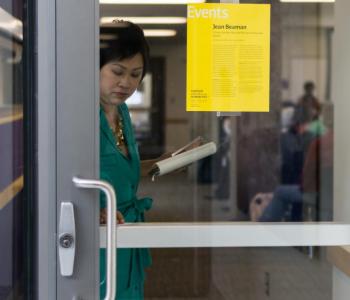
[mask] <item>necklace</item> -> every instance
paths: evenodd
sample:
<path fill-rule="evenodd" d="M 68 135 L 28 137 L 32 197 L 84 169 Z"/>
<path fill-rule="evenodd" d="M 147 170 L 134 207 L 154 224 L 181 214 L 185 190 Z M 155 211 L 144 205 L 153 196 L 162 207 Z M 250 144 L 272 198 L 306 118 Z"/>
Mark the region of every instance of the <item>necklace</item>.
<path fill-rule="evenodd" d="M 116 145 L 119 147 L 125 145 L 125 138 L 123 132 L 123 121 L 121 117 L 118 117 L 117 120 L 115 127 L 116 128 L 111 127 L 111 129 L 116 140 Z"/>

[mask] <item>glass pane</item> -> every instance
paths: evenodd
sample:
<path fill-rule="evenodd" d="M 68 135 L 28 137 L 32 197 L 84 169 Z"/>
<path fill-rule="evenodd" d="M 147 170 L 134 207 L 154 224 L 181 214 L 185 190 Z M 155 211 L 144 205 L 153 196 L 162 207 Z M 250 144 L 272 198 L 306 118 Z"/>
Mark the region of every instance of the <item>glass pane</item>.
<path fill-rule="evenodd" d="M 180 177 L 186 187 L 184 193 L 191 193 L 195 210 L 203 200 L 209 205 L 205 220 L 226 221 L 328 221 L 333 220 L 333 103 L 331 97 L 331 62 L 333 27 L 333 4 L 311 4 L 279 3 L 272 2 L 271 17 L 270 111 L 266 113 L 248 112 L 233 116 L 217 117 L 216 112 L 186 112 L 186 23 L 172 24 L 170 19 L 164 24 L 154 25 L 152 19 L 139 25 L 149 34 L 151 30 L 175 30 L 175 36 L 148 37 L 151 53 L 151 67 L 139 90 L 127 101 L 142 159 L 155 158 L 165 152 L 172 153 L 200 135 L 206 142 L 215 141 L 218 150 L 215 155 L 204 158 L 187 168 L 184 173 L 174 173 L 166 176 L 172 180 Z M 115 37 L 113 19 L 126 19 L 137 16 L 148 16 L 161 17 L 165 15 L 186 19 L 186 5 L 159 6 L 155 5 L 101 5 L 101 46 L 106 47 Z M 201 213 L 193 211 L 188 221 L 200 220 Z M 156 182 L 157 189 L 163 185 L 163 177 Z M 173 195 L 180 198 L 182 189 L 178 189 Z M 217 209 L 225 210 L 226 215 L 216 214 Z M 243 3 L 254 3 L 254 1 L 239 1 Z M 107 16 L 112 18 L 106 21 Z"/>
<path fill-rule="evenodd" d="M 309 249 L 287 248 L 245 248 L 187 249 L 152 249 L 153 264 L 147 274 L 145 289 L 146 300 L 165 299 L 197 299 L 226 300 L 237 299 L 242 300 L 259 299 L 289 300 L 293 299 L 314 300 L 318 299 L 327 300 L 335 299 L 332 295 L 332 265 L 324 258 L 325 249 L 321 248 Z M 309 251 L 315 254 L 311 260 L 309 256 Z"/>
<path fill-rule="evenodd" d="M 151 107 L 129 103 L 129 107 L 142 159 L 155 158 L 165 152 L 174 152 L 200 135 L 206 142 L 214 141 L 218 149 L 216 153 L 193 164 L 184 170 L 157 177 L 153 182 L 149 176 L 141 179 L 137 195 L 139 199 L 150 195 L 154 200 L 152 209 L 146 213 L 146 221 L 151 222 L 233 221 L 278 222 L 338 221 L 334 216 L 334 174 L 334 103 L 332 86 L 332 55 L 334 48 L 334 3 L 283 3 L 279 1 L 247 1 L 239 3 L 271 3 L 270 111 L 266 113 L 254 112 L 236 112 L 235 116 L 224 113 L 219 118 L 216 112 L 186 112 L 186 48 L 187 44 L 186 23 L 171 24 L 170 17 L 186 17 L 186 5 L 101 5 L 101 17 L 112 17 L 125 20 L 129 17 L 168 17 L 166 24 L 138 24 L 145 30 L 163 29 L 176 31 L 175 36 L 147 37 L 151 52 L 150 85 Z M 332 299 L 332 266 L 327 259 L 327 249 L 320 247 L 285 247 L 281 248 L 191 249 L 152 249 L 153 264 L 147 273 L 145 293 L 147 299 Z M 106 46 L 106 36 L 113 36 L 114 24 L 101 21 L 101 45 Z M 220 1 L 206 1 L 214 4 Z"/>
<path fill-rule="evenodd" d="M 31 286 L 30 279 L 32 275 L 29 268 L 32 262 L 31 251 L 31 245 L 28 238 L 31 232 L 31 226 L 28 222 L 29 208 L 31 199 L 27 199 L 24 189 L 24 157 L 25 153 L 24 144 L 24 106 L 26 99 L 24 77 L 24 54 L 23 24 L 26 1 L 0 1 L 0 238 L 1 242 L 0 253 L 0 299 L 29 299 Z"/>

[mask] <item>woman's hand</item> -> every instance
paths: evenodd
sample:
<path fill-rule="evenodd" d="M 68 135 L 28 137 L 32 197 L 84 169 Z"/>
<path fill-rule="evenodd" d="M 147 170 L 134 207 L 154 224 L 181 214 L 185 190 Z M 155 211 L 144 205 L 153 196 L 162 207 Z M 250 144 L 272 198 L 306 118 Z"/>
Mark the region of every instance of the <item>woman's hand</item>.
<path fill-rule="evenodd" d="M 100 210 L 100 224 L 106 224 L 107 218 L 107 212 L 106 208 L 104 208 Z M 117 211 L 116 217 L 117 221 L 117 224 L 124 224 L 125 222 L 124 218 L 120 211 Z"/>
<path fill-rule="evenodd" d="M 141 175 L 142 177 L 146 177 L 149 176 L 153 166 L 157 162 L 168 158 L 171 157 L 171 152 L 166 152 L 159 157 L 155 159 L 143 160 L 142 160 L 140 164 L 141 170 Z"/>
<path fill-rule="evenodd" d="M 121 224 L 125 223 L 125 221 L 123 216 L 120 211 L 117 211 L 117 224 Z"/>

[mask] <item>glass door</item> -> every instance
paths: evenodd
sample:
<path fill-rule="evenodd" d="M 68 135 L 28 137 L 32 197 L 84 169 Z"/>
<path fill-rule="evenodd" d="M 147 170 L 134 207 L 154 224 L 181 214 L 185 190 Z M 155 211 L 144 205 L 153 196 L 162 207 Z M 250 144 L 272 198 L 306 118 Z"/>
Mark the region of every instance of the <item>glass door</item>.
<path fill-rule="evenodd" d="M 217 154 L 188 167 L 185 171 L 159 177 L 154 182 L 147 176 L 140 181 L 138 197 L 153 196 L 154 202 L 152 210 L 146 214 L 146 223 L 127 223 L 116 226 L 117 248 L 153 248 L 153 266 L 146 272 L 145 299 L 290 299 L 337 299 L 341 299 L 346 290 L 342 273 L 336 269 L 333 274 L 332 263 L 345 248 L 334 248 L 327 255 L 326 246 L 347 246 L 350 241 L 346 199 L 347 191 L 347 143 L 340 136 L 346 134 L 346 112 L 348 108 L 342 85 L 347 63 L 344 24 L 348 18 L 334 18 L 334 4 L 285 4 L 279 1 L 271 1 L 270 111 L 266 113 L 241 112 L 186 112 L 186 5 L 134 5 L 102 0 L 100 6 L 94 1 L 58 2 L 56 8 L 42 3 L 42 10 L 49 9 L 55 21 L 44 41 L 55 41 L 56 49 L 41 65 L 43 83 L 48 83 L 46 104 L 42 99 L 43 118 L 39 127 L 45 148 L 38 148 L 47 164 L 41 166 L 39 174 L 42 209 L 55 213 L 52 219 L 42 215 L 42 219 L 47 226 L 45 232 L 53 242 L 44 250 L 44 259 L 57 258 L 57 265 L 50 264 L 49 282 L 54 282 L 52 291 L 46 288 L 47 296 L 54 290 L 58 299 L 76 298 L 99 299 L 99 248 L 106 248 L 106 227 L 99 225 L 99 193 L 77 188 L 72 181 L 73 176 L 89 179 L 99 179 L 99 70 L 98 61 L 99 47 L 108 47 L 112 40 L 114 23 L 102 18 L 123 19 L 156 15 L 169 18 L 165 24 L 139 24 L 148 33 L 155 29 L 164 29 L 176 33 L 165 38 L 148 37 L 152 56 L 158 64 L 145 79 L 143 88 L 129 106 L 135 132 L 149 132 L 151 128 L 163 128 L 159 144 L 153 146 L 156 155 L 162 150 L 173 152 L 199 135 L 218 144 Z M 75 257 L 72 275 L 63 275 L 59 252 L 63 246 L 59 242 L 62 207 L 68 203 L 73 205 L 75 225 Z M 339 16 L 350 7 L 338 1 L 336 9 Z M 169 24 L 170 17 L 180 17 L 185 23 Z M 55 200 L 45 204 L 44 196 L 52 193 Z M 148 157 L 152 154 L 152 149 L 139 149 Z M 155 118 L 150 117 L 159 109 L 162 115 Z M 337 126 L 332 125 L 334 109 Z M 55 72 L 50 73 L 52 62 Z M 101 43 L 97 43 L 99 30 Z M 332 292 L 333 279 L 336 292 Z M 50 134 L 43 129 L 50 128 Z"/>
<path fill-rule="evenodd" d="M 34 42 L 33 33 L 35 19 L 33 4 L 26 1 L 19 0 L 17 1 L 0 1 L 0 8 L 0 237 L 2 244 L 0 251 L 0 299 L 33 299 L 36 291 L 33 287 L 35 270 L 35 238 L 34 234 L 35 222 L 35 174 L 34 169 L 35 125 L 34 84 L 32 80 L 34 73 L 33 62 L 34 54 Z"/>

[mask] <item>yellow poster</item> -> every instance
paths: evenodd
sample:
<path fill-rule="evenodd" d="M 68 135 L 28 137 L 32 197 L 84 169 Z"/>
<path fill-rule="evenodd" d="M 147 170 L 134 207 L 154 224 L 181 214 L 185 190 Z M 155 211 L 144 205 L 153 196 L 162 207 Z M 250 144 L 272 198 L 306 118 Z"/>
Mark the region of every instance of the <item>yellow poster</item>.
<path fill-rule="evenodd" d="M 187 111 L 211 111 L 262 112 L 269 111 L 270 43 L 270 4 L 194 4 L 187 6 Z"/>

